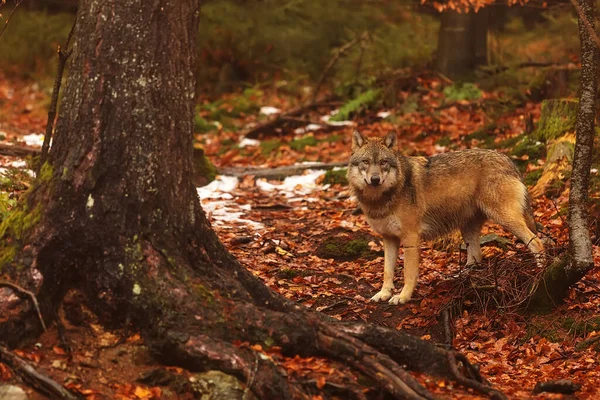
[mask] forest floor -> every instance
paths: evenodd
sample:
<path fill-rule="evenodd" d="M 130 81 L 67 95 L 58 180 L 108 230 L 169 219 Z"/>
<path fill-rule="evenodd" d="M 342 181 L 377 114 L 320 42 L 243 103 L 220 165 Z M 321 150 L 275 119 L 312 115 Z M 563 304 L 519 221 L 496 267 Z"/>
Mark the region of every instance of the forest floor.
<path fill-rule="evenodd" d="M 380 288 L 383 271 L 382 243 L 357 211 L 347 186 L 342 183 L 326 183 L 325 171 L 310 170 L 301 176 L 289 177 L 282 181 L 246 176 L 238 178 L 223 176 L 199 190 L 203 206 L 221 240 L 237 259 L 271 288 L 309 308 L 342 320 L 360 321 L 405 330 L 424 339 L 451 344 L 479 366 L 483 375 L 512 399 L 598 398 L 600 392 L 600 360 L 595 340 L 600 334 L 600 270 L 595 268 L 569 292 L 566 303 L 545 314 L 524 314 L 520 300 L 524 286 L 539 273 L 525 246 L 499 227 L 488 223 L 484 229 L 488 241 L 483 246 L 484 260 L 482 267 L 468 270 L 463 267 L 466 257 L 458 236 L 423 244 L 420 274 L 415 299 L 403 306 L 367 302 Z M 320 120 L 337 107 L 328 103 L 302 117 L 325 128 L 308 132 L 291 119 L 288 126 L 262 133 L 253 141 L 244 141 L 240 130 L 225 126 L 195 136 L 207 155 L 219 169 L 255 167 L 272 168 L 306 162 L 345 162 L 349 159 L 352 128 L 374 137 L 397 129 L 400 149 L 406 155 L 430 155 L 461 148 L 494 147 L 526 131 L 527 121 L 540 119 L 540 103 L 526 101 L 498 112 L 502 102 L 500 93 L 484 93 L 479 99 L 447 102 L 441 89 L 447 83 L 435 76 L 415 77 L 417 90 L 400 91 L 397 108 L 364 112 L 343 126 L 331 127 Z M 82 308 L 73 295 L 59 314 L 62 330 L 53 326 L 34 343 L 16 351 L 47 375 L 91 399 L 116 398 L 192 398 L 191 394 L 175 396 L 174 389 L 148 384 L 138 378 L 159 368 L 135 332 L 108 332 L 99 325 L 91 312 Z M 0 83 L 0 143 L 14 143 L 26 139 L 34 146 L 45 128 L 48 94 L 33 83 L 1 78 Z M 551 257 L 565 250 L 567 239 L 566 210 L 568 187 L 551 199 L 541 196 L 533 199 L 533 208 Z M 319 359 L 277 357 L 288 370 L 291 378 L 314 379 L 318 386 L 359 380 L 348 368 Z M 566 378 L 583 385 L 576 398 L 555 394 L 532 394 L 535 383 Z M 451 382 L 418 376 L 422 383 L 442 398 L 480 398 Z M 266 91 L 247 96 L 244 101 L 285 110 L 297 105 L 271 91 Z M 225 97 L 218 105 L 199 107 L 202 125 L 215 110 L 230 114 L 239 104 L 239 99 Z M 256 109 L 231 117 L 233 126 L 250 127 L 269 118 Z M 16 157 L 0 156 L 0 171 L 17 176 L 11 166 L 24 170 L 27 165 Z M 525 155 L 518 158 L 526 173 L 543 167 L 544 159 L 530 159 Z M 168 369 L 188 385 L 198 377 L 178 368 Z M 14 381 L 15 377 L 0 363 L 0 380 Z M 402 252 L 396 275 L 396 288 L 402 287 Z M 24 176 L 20 186 L 11 188 L 16 193 L 29 185 Z M 596 266 L 600 260 L 600 247 L 594 246 Z M 27 389 L 31 399 L 44 398 Z M 443 315 L 449 316 L 453 326 L 444 322 Z M 377 397 L 377 388 L 367 393 Z"/>

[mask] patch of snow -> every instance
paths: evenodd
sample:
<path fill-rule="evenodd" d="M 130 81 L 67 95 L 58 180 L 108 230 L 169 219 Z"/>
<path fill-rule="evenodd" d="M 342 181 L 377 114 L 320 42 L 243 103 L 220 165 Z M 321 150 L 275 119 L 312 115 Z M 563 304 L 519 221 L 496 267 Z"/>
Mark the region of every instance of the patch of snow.
<path fill-rule="evenodd" d="M 250 204 L 238 205 L 234 200 L 234 196 L 230 193 L 235 190 L 239 182 L 238 178 L 229 176 L 218 176 L 215 180 L 206 186 L 197 188 L 198 195 L 201 199 L 203 209 L 215 225 L 230 225 L 231 222 L 241 223 L 246 225 L 255 230 L 261 230 L 265 227 L 260 223 L 250 220 L 242 218 L 246 211 L 252 210 Z"/>
<path fill-rule="evenodd" d="M 294 130 L 294 133 L 297 134 L 303 134 L 312 131 L 323 129 L 323 126 L 318 124 L 314 124 L 312 123 L 305 126 L 306 127 L 301 127 Z"/>
<path fill-rule="evenodd" d="M 22 141 L 26 143 L 26 145 L 36 147 L 41 147 L 43 144 L 44 139 L 44 135 L 42 134 L 30 134 L 22 137 L 21 140 Z"/>
<path fill-rule="evenodd" d="M 264 106 L 260 108 L 260 113 L 266 115 L 272 115 L 281 113 L 281 110 L 277 108 L 269 106 Z"/>
<path fill-rule="evenodd" d="M 381 111 L 377 113 L 377 116 L 383 119 L 384 119 L 390 116 L 391 114 L 391 112 L 389 111 Z"/>
<path fill-rule="evenodd" d="M 265 192 L 272 191 L 278 191 L 289 198 L 293 198 L 296 196 L 309 194 L 320 187 L 320 185 L 316 184 L 316 180 L 320 177 L 324 175 L 327 171 L 319 170 L 308 170 L 304 175 L 290 176 L 285 178 L 284 182 L 277 184 L 273 184 L 263 179 L 256 180 L 256 185 L 260 190 Z M 305 198 L 302 198 L 302 200 L 309 200 Z"/>
<path fill-rule="evenodd" d="M 213 199 L 224 198 L 231 199 L 234 197 L 230 194 L 237 186 L 239 181 L 238 178 L 230 176 L 217 176 L 217 178 L 209 184 L 205 186 L 197 188 L 198 195 L 202 199 Z"/>
<path fill-rule="evenodd" d="M 27 167 L 27 162 L 23 160 L 16 160 L 18 161 L 13 161 L 8 163 L 7 165 L 14 168 L 23 168 Z"/>
<path fill-rule="evenodd" d="M 434 147 L 435 151 L 439 153 L 444 153 L 448 150 L 447 149 L 445 146 L 441 146 L 437 144 L 435 144 Z"/>
<path fill-rule="evenodd" d="M 239 143 L 238 145 L 241 149 L 242 148 L 249 146 L 259 146 L 261 142 L 259 140 L 247 138 L 243 138 Z"/>
<path fill-rule="evenodd" d="M 592 168 L 591 167 L 590 172 L 596 174 L 598 171 L 598 169 L 594 168 Z"/>
<path fill-rule="evenodd" d="M 355 125 L 353 121 L 345 120 L 347 121 L 330 121 L 331 116 L 335 115 L 337 112 L 333 112 L 329 115 L 321 116 L 320 120 L 328 124 L 328 125 L 337 126 L 351 126 Z"/>

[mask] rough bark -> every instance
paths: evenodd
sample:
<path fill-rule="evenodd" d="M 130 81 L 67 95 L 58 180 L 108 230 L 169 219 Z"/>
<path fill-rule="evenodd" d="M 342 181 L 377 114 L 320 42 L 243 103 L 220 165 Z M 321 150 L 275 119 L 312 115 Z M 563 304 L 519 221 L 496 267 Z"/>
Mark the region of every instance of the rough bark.
<path fill-rule="evenodd" d="M 593 265 L 592 247 L 589 230 L 588 215 L 588 199 L 590 172 L 595 132 L 595 119 L 598 78 L 599 51 L 586 24 L 586 20 L 593 25 L 595 20 L 594 9 L 594 2 L 590 0 L 580 0 L 579 4 L 583 12 L 578 18 L 582 65 L 581 80 L 581 87 L 576 126 L 576 139 L 569 202 L 569 248 L 572 258 L 572 262 L 568 264 L 566 272 L 570 283 L 578 282 Z"/>
<path fill-rule="evenodd" d="M 243 342 L 280 346 L 284 354 L 322 355 L 348 363 L 396 397 L 426 398 L 430 396 L 401 367 L 456 379 L 454 366 L 449 364 L 448 352 L 428 343 L 388 329 L 335 322 L 322 315 L 311 313 L 270 290 L 233 258 L 221 244 L 202 211 L 192 179 L 192 150 L 195 44 L 199 5 L 198 0 L 81 0 L 69 76 L 49 158 L 16 215 L 7 219 L 0 230 L 0 238 L 6 246 L 0 259 L 2 272 L 37 296 L 44 315 L 54 315 L 67 289 L 82 292 L 87 304 L 107 327 L 129 325 L 139 331 L 160 360 L 199 371 L 218 369 L 251 383 L 251 392 L 264 399 L 308 398 L 310 389 L 290 379 L 276 363 L 248 347 L 233 344 Z M 27 301 L 16 298 L 8 287 L 0 291 L 0 337 L 13 343 L 41 331 L 35 311 Z"/>
<path fill-rule="evenodd" d="M 443 74 L 452 79 L 460 79 L 467 78 L 473 74 L 476 66 L 487 64 L 487 43 L 488 21 L 488 11 L 484 9 L 478 12 L 462 13 L 452 10 L 446 10 L 442 14 L 438 40 L 437 57 L 437 68 Z"/>

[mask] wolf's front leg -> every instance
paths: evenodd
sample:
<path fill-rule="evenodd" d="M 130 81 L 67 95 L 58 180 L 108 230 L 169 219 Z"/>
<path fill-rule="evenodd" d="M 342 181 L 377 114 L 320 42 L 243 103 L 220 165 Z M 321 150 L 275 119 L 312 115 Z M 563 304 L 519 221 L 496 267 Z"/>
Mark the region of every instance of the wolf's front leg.
<path fill-rule="evenodd" d="M 384 237 L 384 280 L 382 288 L 378 293 L 371 298 L 372 302 L 386 301 L 392 297 L 392 292 L 394 288 L 394 282 L 393 284 L 395 266 L 397 262 L 398 251 L 399 247 L 399 240 L 391 237 Z"/>
<path fill-rule="evenodd" d="M 407 238 L 403 239 L 404 253 L 404 286 L 400 294 L 392 297 L 389 301 L 389 303 L 394 305 L 407 303 L 411 298 L 417 283 L 420 252 L 420 238 L 417 236 L 412 236 Z"/>

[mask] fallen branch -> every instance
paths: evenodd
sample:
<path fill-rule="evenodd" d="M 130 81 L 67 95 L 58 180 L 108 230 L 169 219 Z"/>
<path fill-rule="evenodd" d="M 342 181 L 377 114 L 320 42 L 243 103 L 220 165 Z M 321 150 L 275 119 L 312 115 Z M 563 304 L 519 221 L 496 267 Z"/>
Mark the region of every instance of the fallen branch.
<path fill-rule="evenodd" d="M 77 400 L 80 398 L 61 385 L 47 376 L 39 372 L 26 361 L 3 346 L 0 346 L 0 362 L 5 364 L 26 383 L 41 393 L 53 399 L 58 399 Z"/>
<path fill-rule="evenodd" d="M 318 170 L 329 170 L 338 167 L 343 167 L 347 166 L 347 162 L 336 162 L 334 163 L 320 163 L 301 165 L 286 166 L 273 168 L 239 168 L 235 167 L 223 168 L 218 171 L 222 175 L 227 175 L 236 177 L 240 177 L 252 175 L 258 178 L 263 178 L 280 179 L 288 176 L 297 175 L 307 170 L 313 169 Z"/>
<path fill-rule="evenodd" d="M 35 156 L 40 154 L 41 149 L 25 146 L 4 144 L 0 144 L 0 155 L 19 157 Z"/>
<path fill-rule="evenodd" d="M 261 133 L 275 129 L 284 123 L 288 122 L 288 118 L 296 117 L 305 113 L 311 110 L 320 106 L 320 103 L 312 103 L 311 103 L 295 108 L 285 113 L 277 115 L 276 117 L 270 120 L 263 123 L 259 124 L 252 128 L 248 130 L 244 133 L 244 137 L 249 138 L 257 138 Z M 332 101 L 334 97 L 331 96 L 323 100 L 326 103 Z"/>

